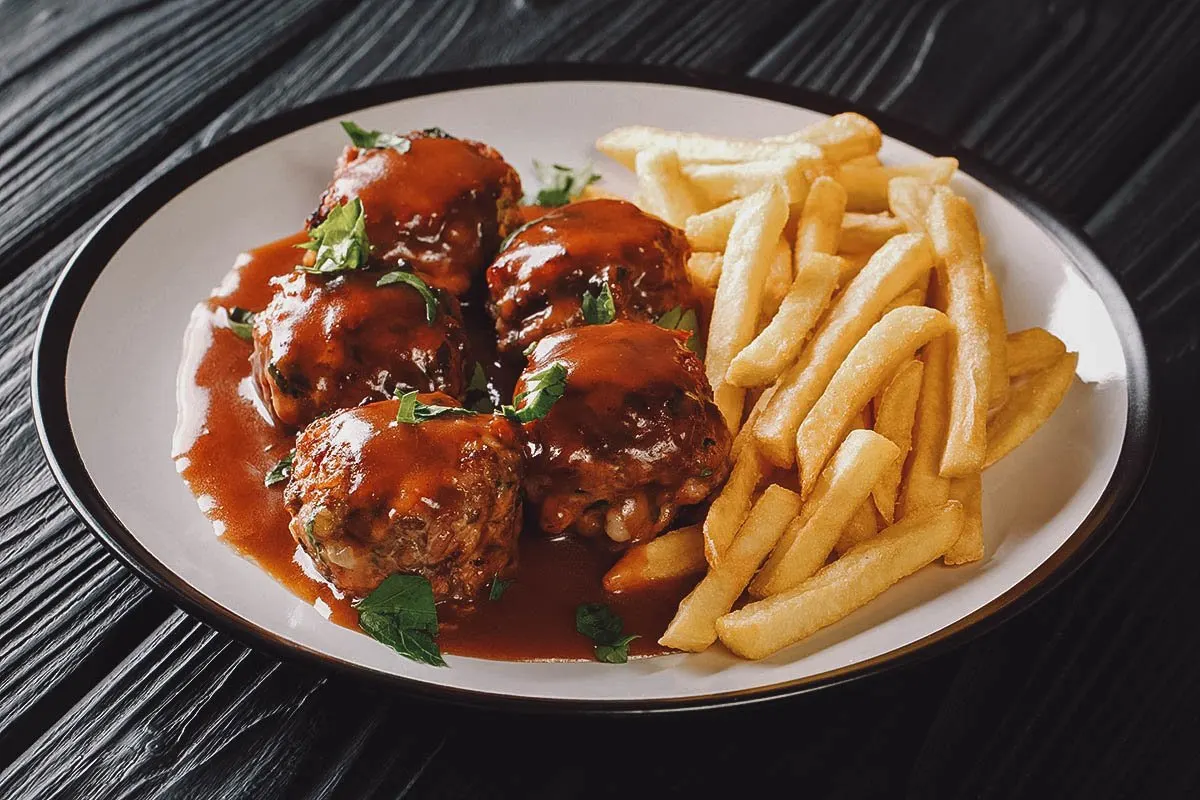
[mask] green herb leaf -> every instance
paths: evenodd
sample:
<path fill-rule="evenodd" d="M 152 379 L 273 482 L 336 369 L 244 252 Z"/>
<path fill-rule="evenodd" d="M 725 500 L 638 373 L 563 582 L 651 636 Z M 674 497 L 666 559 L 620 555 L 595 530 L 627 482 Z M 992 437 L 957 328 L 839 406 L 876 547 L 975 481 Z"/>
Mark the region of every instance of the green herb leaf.
<path fill-rule="evenodd" d="M 685 343 L 687 347 L 699 355 L 699 343 L 696 334 L 699 327 L 696 312 L 692 309 L 684 309 L 680 306 L 677 306 L 666 312 L 655 321 L 657 325 L 666 329 L 687 331 L 691 334 Z"/>
<path fill-rule="evenodd" d="M 509 586 L 513 583 L 512 579 L 504 580 L 497 575 L 492 578 L 489 593 L 489 601 L 496 601 L 501 598 Z"/>
<path fill-rule="evenodd" d="M 400 402 L 396 419 L 397 423 L 412 424 L 419 424 L 431 419 L 445 415 L 474 415 L 475 412 L 467 408 L 426 404 L 417 400 L 418 391 L 403 392 L 396 391 L 396 397 Z"/>
<path fill-rule="evenodd" d="M 411 146 L 410 140 L 404 137 L 395 134 L 382 132 L 377 130 L 365 130 L 352 121 L 341 121 L 341 125 L 355 146 L 361 148 L 392 148 L 401 153 L 407 152 Z"/>
<path fill-rule="evenodd" d="M 595 647 L 595 653 L 598 660 L 605 663 L 618 664 L 628 663 L 628 645 L 634 640 L 641 637 L 637 635 L 628 635 L 608 645 L 598 643 Z"/>
<path fill-rule="evenodd" d="M 585 320 L 588 324 L 597 325 L 609 324 L 616 319 L 616 309 L 609 285 L 606 281 L 596 296 L 589 292 L 584 292 L 582 299 L 582 312 Z"/>
<path fill-rule="evenodd" d="M 365 229 L 365 217 L 361 200 L 357 198 L 332 209 L 322 223 L 308 232 L 309 241 L 296 247 L 316 252 L 315 265 L 297 267 L 303 271 L 315 274 L 330 274 L 357 269 L 366 265 L 370 249 Z"/>
<path fill-rule="evenodd" d="M 490 392 L 487 376 L 483 366 L 480 362 L 476 362 L 464 396 L 464 406 L 478 413 L 492 413 L 495 408 Z"/>
<path fill-rule="evenodd" d="M 501 410 L 504 415 L 515 422 L 524 423 L 545 417 L 552 407 L 563 394 L 565 390 L 568 372 L 566 366 L 559 362 L 555 362 L 525 379 L 528 388 L 515 397 L 513 405 L 504 405 Z"/>
<path fill-rule="evenodd" d="M 398 283 L 402 283 L 415 289 L 425 301 L 427 322 L 431 324 L 435 321 L 438 310 L 438 300 L 436 295 L 424 281 L 414 273 L 406 271 L 394 271 L 384 275 L 377 281 L 376 286 L 381 287 Z"/>
<path fill-rule="evenodd" d="M 264 479 L 264 486 L 271 487 L 277 484 L 285 482 L 290 479 L 295 454 L 295 450 L 293 449 L 277 462 L 267 474 Z"/>
<path fill-rule="evenodd" d="M 605 663 L 626 663 L 628 656 L 628 644 L 639 636 L 635 635 L 622 636 L 623 621 L 607 605 L 600 603 L 578 605 L 576 612 L 576 631 L 594 641 L 595 645 L 595 653 L 598 660 Z"/>
<path fill-rule="evenodd" d="M 373 638 L 389 646 L 399 654 L 412 660 L 433 666 L 447 666 L 433 636 L 423 631 L 402 627 L 389 615 L 368 611 L 359 611 L 359 626 Z"/>
<path fill-rule="evenodd" d="M 547 165 L 534 161 L 535 173 L 543 186 L 536 196 L 536 205 L 555 207 L 565 205 L 580 196 L 586 187 L 600 180 L 601 176 L 593 170 L 590 164 L 577 170 L 565 165 L 555 164 Z"/>
<path fill-rule="evenodd" d="M 436 666 L 446 666 L 434 637 L 438 631 L 437 613 L 432 588 L 428 580 L 420 575 L 394 574 L 387 578 L 369 595 L 357 604 L 360 627 L 375 639 L 391 647 L 398 653 L 415 661 Z"/>
<path fill-rule="evenodd" d="M 252 341 L 252 332 L 254 320 L 254 313 L 240 307 L 235 306 L 226 310 L 230 330 L 241 339 L 248 341 Z"/>

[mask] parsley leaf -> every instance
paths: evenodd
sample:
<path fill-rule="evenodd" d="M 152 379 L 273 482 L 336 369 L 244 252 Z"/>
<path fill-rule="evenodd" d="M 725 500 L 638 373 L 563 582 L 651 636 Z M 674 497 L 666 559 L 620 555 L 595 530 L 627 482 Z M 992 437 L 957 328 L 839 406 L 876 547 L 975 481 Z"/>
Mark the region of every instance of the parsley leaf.
<path fill-rule="evenodd" d="M 534 169 L 538 179 L 543 185 L 536 197 L 536 205 L 555 207 L 565 205 L 579 197 L 587 186 L 600 180 L 601 176 L 593 170 L 590 164 L 577 170 L 565 165 L 557 164 L 545 165 L 534 160 Z"/>
<path fill-rule="evenodd" d="M 700 354 L 696 333 L 698 329 L 698 321 L 696 313 L 693 309 L 684 309 L 680 306 L 677 306 L 666 312 L 655 321 L 657 325 L 666 329 L 688 331 L 691 335 L 686 342 L 686 346 L 694 352 Z"/>
<path fill-rule="evenodd" d="M 369 595 L 357 604 L 360 627 L 375 639 L 391 647 L 401 655 L 419 662 L 436 666 L 446 666 L 434 637 L 438 631 L 437 613 L 431 585 L 427 579 L 418 575 L 394 574 L 387 578 Z"/>
<path fill-rule="evenodd" d="M 464 405 L 477 413 L 493 413 L 495 405 L 490 392 L 487 376 L 483 366 L 480 362 L 476 362 L 464 396 Z"/>
<path fill-rule="evenodd" d="M 576 610 L 576 631 L 595 642 L 595 653 L 598 660 L 605 663 L 626 663 L 628 659 L 628 645 L 639 636 L 635 635 L 622 636 L 623 622 L 607 605 L 600 603 L 580 604 Z"/>
<path fill-rule="evenodd" d="M 357 269 L 366 265 L 370 249 L 365 229 L 365 217 L 361 200 L 357 198 L 332 209 L 322 223 L 308 232 L 309 241 L 295 246 L 315 252 L 315 263 L 311 266 L 302 265 L 297 269 L 314 274 L 328 274 Z"/>
<path fill-rule="evenodd" d="M 427 284 L 418 276 L 414 273 L 406 271 L 393 271 L 384 275 L 377 281 L 376 286 L 381 287 L 398 283 L 402 283 L 415 289 L 425 301 L 427 322 L 431 324 L 435 321 L 438 309 L 438 301 L 437 297 Z"/>
<path fill-rule="evenodd" d="M 545 417 L 564 392 L 568 373 L 566 366 L 559 362 L 555 362 L 525 379 L 527 389 L 516 396 L 513 405 L 504 405 L 501 410 L 504 415 L 514 422 L 525 423 Z"/>
<path fill-rule="evenodd" d="M 391 148 L 400 153 L 405 153 L 410 149 L 411 143 L 409 139 L 395 134 L 382 132 L 377 130 L 365 130 L 353 122 L 343 120 L 340 124 L 355 146 L 363 149 L 378 148 Z"/>
<path fill-rule="evenodd" d="M 467 408 L 426 404 L 417 400 L 417 391 L 404 392 L 396 391 L 396 397 L 400 402 L 396 419 L 396 423 L 413 424 L 418 424 L 443 415 L 474 415 L 475 413 Z"/>
<path fill-rule="evenodd" d="M 489 596 L 489 601 L 496 601 L 501 598 L 509 586 L 513 583 L 513 579 L 502 579 L 498 575 L 494 576 L 490 585 Z"/>
<path fill-rule="evenodd" d="M 616 317 L 616 309 L 609 285 L 606 281 L 596 296 L 589 292 L 584 292 L 582 299 L 582 311 L 585 321 L 592 325 L 601 325 L 613 322 Z"/>
<path fill-rule="evenodd" d="M 226 310 L 230 330 L 237 336 L 242 339 L 248 341 L 252 341 L 252 331 L 254 320 L 254 313 L 240 307 L 235 306 Z"/>
<path fill-rule="evenodd" d="M 285 482 L 290 479 L 295 453 L 295 449 L 293 449 L 277 462 L 267 474 L 264 479 L 264 486 L 271 487 L 277 484 Z"/>

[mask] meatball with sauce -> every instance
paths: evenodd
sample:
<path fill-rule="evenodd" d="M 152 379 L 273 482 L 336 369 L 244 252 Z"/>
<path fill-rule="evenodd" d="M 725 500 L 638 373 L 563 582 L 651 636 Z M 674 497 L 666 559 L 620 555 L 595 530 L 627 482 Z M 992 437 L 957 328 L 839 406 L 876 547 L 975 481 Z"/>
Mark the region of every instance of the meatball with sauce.
<path fill-rule="evenodd" d="M 546 533 L 605 537 L 619 546 L 648 539 L 667 528 L 681 507 L 701 502 L 723 482 L 728 473 L 731 436 L 716 405 L 700 359 L 684 345 L 687 335 L 638 320 L 571 328 L 542 338 L 530 353 L 530 361 L 517 386 L 518 395 L 535 388 L 539 377 L 557 363 L 567 370 L 563 394 L 542 418 L 526 423 L 528 462 L 527 499 L 536 510 L 539 525 Z"/>
<path fill-rule="evenodd" d="M 612 296 L 616 317 L 652 321 L 676 307 L 693 308 L 698 304 L 685 268 L 691 250 L 682 231 L 622 200 L 602 199 L 575 203 L 551 211 L 514 234 L 487 271 L 489 307 L 496 322 L 500 350 L 521 350 L 549 333 L 585 323 L 581 300 L 586 292 L 596 296 L 606 283 Z"/>
<path fill-rule="evenodd" d="M 431 284 L 461 297 L 487 266 L 505 236 L 522 222 L 518 206 L 523 194 L 518 173 L 491 147 L 482 143 L 452 137 L 434 129 L 392 137 L 407 145 L 364 148 L 348 146 L 340 158 L 333 179 L 308 223 L 310 229 L 319 225 L 333 209 L 357 198 L 363 203 L 372 264 L 387 267 L 406 265 Z"/>
<path fill-rule="evenodd" d="M 309 425 L 297 438 L 291 478 L 284 494 L 292 535 L 327 579 L 351 596 L 366 596 L 392 573 L 420 574 L 430 580 L 436 600 L 474 601 L 494 577 L 514 568 L 521 521 L 520 488 L 523 470 L 520 427 L 501 416 L 446 414 L 414 424 L 396 421 L 400 402 L 393 399 L 340 411 Z M 424 402 L 446 406 L 458 405 L 449 397 L 435 394 L 418 396 Z"/>
<path fill-rule="evenodd" d="M 380 274 L 353 270 L 330 277 L 297 271 L 272 279 L 276 291 L 265 310 L 254 315 L 252 364 L 260 392 L 276 419 L 287 427 L 301 427 L 323 413 L 390 397 L 395 390 L 442 391 L 457 397 L 465 390 L 468 341 L 455 299 L 439 294 L 434 319 L 429 322 L 426 298 L 409 284 L 376 285 Z"/>

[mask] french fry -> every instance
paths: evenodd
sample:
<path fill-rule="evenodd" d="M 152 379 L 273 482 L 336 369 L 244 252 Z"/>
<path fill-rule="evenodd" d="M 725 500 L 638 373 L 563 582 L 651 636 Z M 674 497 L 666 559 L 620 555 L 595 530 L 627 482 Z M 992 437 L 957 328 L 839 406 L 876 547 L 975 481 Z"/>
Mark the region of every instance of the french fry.
<path fill-rule="evenodd" d="M 754 444 L 753 427 L 758 417 L 769 402 L 775 388 L 771 386 L 764 389 L 759 395 L 746 419 L 744 424 L 734 439 L 731 449 L 731 458 L 735 460 L 739 457 L 741 450 L 747 443 Z"/>
<path fill-rule="evenodd" d="M 994 416 L 989 431 L 986 455 L 983 461 L 983 468 L 991 466 L 1026 440 L 1052 415 L 1066 395 L 1073 382 L 1078 361 L 1078 353 L 1067 353 L 1052 366 L 1040 372 L 1034 373 L 1012 387 L 1008 402 Z"/>
<path fill-rule="evenodd" d="M 952 479 L 950 487 L 950 498 L 962 504 L 964 513 L 964 522 L 961 534 L 944 556 L 944 562 L 948 565 L 958 565 L 980 560 L 984 555 L 983 523 L 982 514 L 982 479 L 979 472 L 966 477 Z"/>
<path fill-rule="evenodd" d="M 836 179 L 847 191 L 847 210 L 859 212 L 880 212 L 889 209 L 889 181 L 899 177 L 919 177 L 935 184 L 947 184 L 959 166 L 956 159 L 942 157 L 894 167 L 864 167 L 844 165 L 837 170 Z"/>
<path fill-rule="evenodd" d="M 579 196 L 580 200 L 612 199 L 617 200 L 624 200 L 625 198 L 611 191 L 594 184 L 590 184 L 582 189 Z"/>
<path fill-rule="evenodd" d="M 896 308 L 907 306 L 919 306 L 925 304 L 925 293 L 920 287 L 913 287 L 898 296 L 884 308 L 883 315 L 885 315 Z"/>
<path fill-rule="evenodd" d="M 895 519 L 895 510 L 904 461 L 912 445 L 913 426 L 922 383 L 923 365 L 921 361 L 913 359 L 902 365 L 876 397 L 874 403 L 875 420 L 874 425 L 875 432 L 885 437 L 897 447 L 901 456 L 886 468 L 873 489 L 872 496 L 875 506 L 884 520 L 890 525 Z"/>
<path fill-rule="evenodd" d="M 963 525 L 963 510 L 959 503 L 951 501 L 938 509 L 903 520 L 853 549 L 793 589 L 750 604 L 718 619 L 716 625 L 719 638 L 732 652 L 745 658 L 760 659 L 801 640 L 857 610 L 899 581 L 942 556 L 959 536 Z"/>
<path fill-rule="evenodd" d="M 683 226 L 687 219 L 701 212 L 701 201 L 695 194 L 693 189 L 682 176 L 678 156 L 672 151 L 664 149 L 653 149 L 639 152 L 635 160 L 635 170 L 639 194 L 645 207 L 673 226 Z"/>
<path fill-rule="evenodd" d="M 869 495 L 873 486 L 887 467 L 898 460 L 901 455 L 897 447 L 885 438 L 869 430 L 857 429 L 849 433 L 823 471 L 809 500 L 804 503 L 800 513 L 790 524 L 763 567 L 750 586 L 750 594 L 761 598 L 792 588 L 822 567 L 843 530 Z M 871 525 L 874 534 L 874 518 L 872 514 Z"/>
<path fill-rule="evenodd" d="M 1052 334 L 1041 328 L 1033 328 L 1011 333 L 1007 337 L 1007 369 L 1011 379 L 1047 369 L 1058 361 L 1067 353 L 1065 344 Z"/>
<path fill-rule="evenodd" d="M 809 333 L 828 305 L 840 273 L 840 258 L 815 253 L 801 263 L 799 272 L 773 319 L 753 341 L 733 358 L 725 379 L 736 386 L 749 387 L 770 384 L 797 358 Z"/>
<path fill-rule="evenodd" d="M 1007 362 L 1007 331 L 1002 297 L 998 282 L 990 269 L 984 264 L 984 298 L 986 315 L 989 358 L 989 410 L 1001 408 L 1006 401 L 1009 389 L 1009 378 Z"/>
<path fill-rule="evenodd" d="M 722 268 L 723 257 L 721 253 L 705 252 L 693 252 L 690 256 L 686 266 L 689 277 L 694 285 L 705 288 L 714 292 L 718 284 Z"/>
<path fill-rule="evenodd" d="M 606 592 L 637 591 L 659 582 L 703 573 L 707 565 L 704 555 L 703 533 L 701 525 L 697 524 L 677 529 L 663 534 L 647 542 L 631 546 L 604 576 L 603 585 Z"/>
<path fill-rule="evenodd" d="M 724 257 L 721 278 L 717 286 L 709 328 L 706 355 L 706 370 L 718 406 L 731 430 L 736 433 L 741 420 L 745 390 L 728 383 L 724 377 L 734 356 L 753 339 L 762 303 L 763 286 L 789 211 L 782 191 L 778 186 L 772 185 L 750 197 L 738 212 Z"/>
<path fill-rule="evenodd" d="M 754 444 L 739 435 L 734 442 L 740 445 L 730 474 L 720 492 L 711 504 L 703 524 L 704 554 L 709 566 L 716 566 L 750 511 L 752 498 L 764 475 L 764 466 Z"/>
<path fill-rule="evenodd" d="M 878 533 L 877 514 L 874 503 L 868 498 L 857 507 L 848 523 L 843 529 L 834 547 L 834 551 L 839 557 L 847 552 L 855 546 L 872 538 Z"/>
<path fill-rule="evenodd" d="M 927 235 L 926 220 L 934 192 L 934 184 L 922 178 L 914 177 L 894 177 L 888 183 L 888 206 L 891 212 L 905 227 L 909 233 L 921 233 Z"/>
<path fill-rule="evenodd" d="M 751 511 L 719 563 L 713 567 L 690 594 L 681 601 L 675 616 L 658 642 L 662 645 L 688 651 L 703 651 L 717 639 L 715 623 L 718 618 L 729 611 L 767 555 L 800 509 L 800 498 L 793 492 L 772 483 L 764 492 Z"/>
<path fill-rule="evenodd" d="M 648 126 L 626 126 L 609 132 L 596 141 L 596 149 L 630 169 L 634 168 L 636 156 L 639 152 L 652 149 L 665 149 L 674 152 L 681 162 L 733 163 L 765 160 L 781 156 L 796 156 L 818 161 L 824 157 L 823 149 L 817 143 L 798 139 L 783 141 L 765 141 L 669 131 Z"/>
<path fill-rule="evenodd" d="M 804 158 L 778 158 L 766 161 L 757 161 L 735 164 L 687 164 L 682 167 L 683 175 L 691 182 L 710 205 L 716 206 L 738 198 L 744 198 L 769 186 L 776 185 L 781 186 L 787 203 L 803 202 L 808 190 L 808 180 L 805 175 L 805 168 L 811 165 L 811 161 Z"/>
<path fill-rule="evenodd" d="M 745 199 L 736 199 L 710 210 L 688 218 L 684 225 L 685 233 L 692 248 L 696 250 L 723 251 L 727 245 L 729 234 L 738 211 L 744 203 Z"/>
<path fill-rule="evenodd" d="M 978 229 L 970 203 L 945 188 L 939 187 L 930 206 L 927 223 L 934 248 L 946 271 L 946 312 L 954 327 L 950 351 L 950 412 L 946 443 L 941 462 L 941 473 L 948 477 L 964 477 L 981 469 L 987 445 L 986 425 L 990 395 L 990 357 L 987 313 L 984 288 L 984 271 Z"/>
<path fill-rule="evenodd" d="M 882 166 L 882 163 L 877 155 L 872 154 L 868 155 L 860 156 L 843 161 L 842 164 L 856 166 L 873 167 Z"/>
<path fill-rule="evenodd" d="M 774 255 L 764 283 L 762 300 L 757 329 L 766 327 L 779 309 L 784 298 L 789 293 L 793 280 L 792 254 L 786 238 L 781 236 L 776 245 Z"/>
<path fill-rule="evenodd" d="M 856 275 L 863 270 L 874 253 L 863 253 L 859 254 L 840 252 L 838 256 L 842 258 L 842 271 L 837 284 L 841 287 L 847 286 Z"/>
<path fill-rule="evenodd" d="M 896 517 L 902 519 L 910 515 L 942 506 L 949 498 L 950 480 L 940 475 L 940 463 L 946 436 L 949 400 L 948 373 L 949 346 L 948 337 L 939 337 L 925 346 L 922 356 L 923 364 L 921 388 L 914 419 L 911 452 L 902 482 Z"/>
<path fill-rule="evenodd" d="M 909 306 L 893 310 L 871 328 L 853 348 L 802 422 L 797 432 L 796 459 L 800 477 L 801 497 L 807 497 L 815 484 L 820 471 L 852 421 L 853 415 L 862 410 L 890 376 L 923 345 L 951 330 L 951 322 L 943 312 L 922 306 Z"/>
<path fill-rule="evenodd" d="M 846 192 L 835 180 L 821 175 L 814 180 L 805 199 L 797 228 L 795 252 L 796 268 L 797 273 L 805 257 L 813 253 L 834 254 L 838 252 L 839 239 L 846 202 Z"/>
<path fill-rule="evenodd" d="M 852 112 L 846 112 L 829 117 L 792 134 L 763 139 L 764 143 L 784 143 L 791 144 L 805 142 L 819 146 L 825 157 L 831 161 L 840 162 L 877 153 L 882 144 L 882 135 L 877 125 L 866 117 Z"/>
<path fill-rule="evenodd" d="M 775 465 L 784 469 L 794 463 L 796 432 L 840 364 L 857 342 L 878 319 L 882 309 L 932 266 L 932 252 L 925 237 L 907 234 L 895 237 L 879 250 L 838 296 L 797 362 L 780 377 L 770 404 L 764 409 L 755 426 L 755 435 L 764 456 Z"/>
<path fill-rule="evenodd" d="M 846 212 L 842 218 L 840 235 L 838 241 L 839 252 L 848 253 L 872 253 L 893 237 L 906 232 L 906 226 L 901 220 L 888 214 L 878 213 L 872 214 L 857 212 Z"/>

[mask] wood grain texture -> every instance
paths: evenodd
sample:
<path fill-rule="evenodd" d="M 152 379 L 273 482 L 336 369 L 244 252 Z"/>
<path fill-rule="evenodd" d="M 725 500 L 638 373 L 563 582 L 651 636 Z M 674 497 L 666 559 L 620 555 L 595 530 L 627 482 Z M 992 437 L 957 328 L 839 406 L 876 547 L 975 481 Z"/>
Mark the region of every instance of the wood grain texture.
<path fill-rule="evenodd" d="M 814 796 L 1021 797 L 1047 790 L 1064 797 L 1189 796 L 1200 786 L 1189 743 L 1200 727 L 1200 686 L 1189 676 L 1200 647 L 1191 612 L 1200 600 L 1192 566 L 1200 557 L 1188 496 L 1200 467 L 1200 430 L 1190 406 L 1200 390 L 1198 243 L 1200 216 L 1200 87 L 1190 80 L 1200 60 L 1198 8 L 1185 2 L 945 0 L 746 4 L 571 2 L 374 2 L 270 9 L 272 41 L 263 51 L 256 28 L 218 24 L 232 14 L 269 14 L 263 4 L 203 8 L 205 16 L 154 3 L 83 4 L 53 14 L 37 3 L 22 5 L 0 37 L 0 86 L 0 171 L 27 209 L 61 201 L 52 225 L 31 224 L 4 243 L 25 259 L 0 301 L 3 380 L 0 384 L 0 591 L 0 767 L 0 796 L 327 797 L 607 797 L 650 789 L 667 796 L 765 792 L 790 784 Z M 26 367 L 34 318 L 55 275 L 102 208 L 132 183 L 239 127 L 289 106 L 371 82 L 441 69 L 532 60 L 668 63 L 758 76 L 831 92 L 949 136 L 1012 171 L 1089 230 L 1138 308 L 1153 350 L 1166 435 L 1142 498 L 1110 544 L 1065 584 L 1027 613 L 953 654 L 843 690 L 761 709 L 712 717 L 608 723 L 532 720 L 429 709 L 271 661 L 207 630 L 146 593 L 74 521 L 40 461 L 29 418 Z M 76 118 L 123 137 L 98 137 L 92 159 L 50 179 L 9 142 L 36 143 L 42 120 Z M 123 96 L 110 81 L 105 95 L 68 80 L 59 57 L 93 80 L 148 40 L 176 59 Z M 180 40 L 200 29 L 223 61 L 203 61 Z M 64 82 L 53 109 L 40 94 Z M 775 727 L 792 733 L 783 745 L 767 734 Z M 230 53 L 249 60 L 230 72 Z"/>

